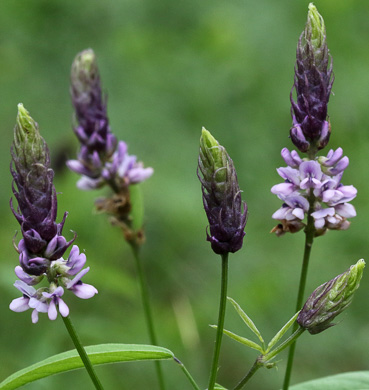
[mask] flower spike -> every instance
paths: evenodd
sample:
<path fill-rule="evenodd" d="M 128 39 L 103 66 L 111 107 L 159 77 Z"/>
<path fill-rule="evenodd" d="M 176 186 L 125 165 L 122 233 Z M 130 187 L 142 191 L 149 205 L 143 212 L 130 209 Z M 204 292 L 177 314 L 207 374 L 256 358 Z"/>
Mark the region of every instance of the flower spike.
<path fill-rule="evenodd" d="M 200 140 L 200 151 L 198 163 L 198 176 L 202 185 L 203 202 L 210 226 L 210 234 L 207 233 L 207 240 L 210 241 L 213 251 L 218 254 L 224 254 L 237 251 L 242 248 L 245 227 L 247 218 L 247 203 L 242 201 L 235 168 L 231 159 L 226 151 L 211 134 L 210 132 L 203 128 Z"/>
<path fill-rule="evenodd" d="M 65 222 L 66 212 L 61 223 L 56 223 L 57 209 L 57 199 L 53 181 L 54 173 L 50 166 L 50 160 L 49 151 L 46 143 L 39 133 L 38 126 L 23 105 L 19 103 L 17 120 L 14 132 L 14 140 L 11 150 L 12 160 L 11 171 L 13 178 L 13 193 L 18 203 L 16 211 L 11 200 L 10 205 L 16 218 L 20 224 L 23 237 L 15 248 L 19 254 L 19 265 L 15 267 L 15 272 L 18 278 L 14 285 L 24 296 L 13 300 L 9 308 L 17 313 L 32 308 L 32 322 L 38 322 L 38 313 L 48 313 L 50 320 L 56 319 L 58 309 L 62 316 L 67 316 L 69 312 L 68 306 L 60 297 L 65 293 L 63 288 L 68 286 L 72 275 L 76 274 L 83 267 L 85 260 L 85 254 L 79 254 L 78 246 L 74 246 L 67 261 L 61 258 L 76 237 L 68 242 L 62 234 L 62 229 Z M 33 287 L 45 279 L 49 280 L 49 286 L 37 289 Z M 89 295 L 83 298 L 89 298 L 96 294 L 97 290 L 91 286 Z M 75 289 L 70 289 L 79 297 L 80 293 Z M 79 285 L 84 285 L 79 279 Z"/>

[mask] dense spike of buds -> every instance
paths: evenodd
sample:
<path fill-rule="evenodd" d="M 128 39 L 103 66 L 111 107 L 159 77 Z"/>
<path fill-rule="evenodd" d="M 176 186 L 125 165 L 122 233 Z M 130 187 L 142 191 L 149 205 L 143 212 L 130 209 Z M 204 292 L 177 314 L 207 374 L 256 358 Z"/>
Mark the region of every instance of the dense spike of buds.
<path fill-rule="evenodd" d="M 127 154 L 127 146 L 125 142 L 117 140 L 110 130 L 106 107 L 106 99 L 102 96 L 100 78 L 95 55 L 92 49 L 82 51 L 77 55 L 72 65 L 71 76 L 71 95 L 77 123 L 73 129 L 82 145 L 77 160 L 70 160 L 66 163 L 70 169 L 82 176 L 77 184 L 78 188 L 85 190 L 97 189 L 107 184 L 115 191 L 114 199 L 107 199 L 99 200 L 96 206 L 98 210 L 107 212 L 114 215 L 114 222 L 121 226 L 125 232 L 126 236 L 131 235 L 130 226 L 130 214 L 131 207 L 129 186 L 144 181 L 153 174 L 153 168 L 144 168 L 143 164 L 137 161 L 136 156 Z M 119 204 L 119 207 L 111 208 L 112 204 Z"/>
<path fill-rule="evenodd" d="M 314 5 L 310 2 L 309 6 L 308 17 L 305 29 L 301 35 L 297 47 L 294 84 L 291 93 L 290 98 L 292 107 L 291 112 L 293 121 L 293 125 L 290 131 L 292 141 L 297 148 L 302 152 L 306 152 L 319 150 L 325 147 L 329 140 L 331 130 L 329 122 L 327 120 L 327 107 L 334 79 L 332 68 L 332 62 L 326 42 L 326 32 L 323 18 L 318 12 Z M 297 100 L 295 101 L 293 97 L 293 90 L 296 90 Z"/>
<path fill-rule="evenodd" d="M 313 160 L 301 159 L 296 151 L 289 152 L 288 148 L 284 148 L 281 153 L 288 166 L 277 169 L 278 173 L 285 181 L 272 187 L 271 192 L 277 195 L 283 202 L 282 207 L 273 214 L 272 218 L 278 220 L 282 223 L 271 231 L 279 235 L 288 232 L 294 233 L 306 226 L 304 220 L 310 210 L 314 221 L 316 235 L 322 235 L 327 229 L 336 230 L 346 230 L 351 225 L 347 219 L 356 216 L 355 208 L 349 202 L 357 196 L 357 190 L 352 185 L 348 186 L 341 183 L 342 176 L 349 163 L 348 157 L 343 156 L 342 147 L 335 150 L 330 150 L 327 157 L 321 156 Z M 310 208 L 309 200 L 314 202 Z"/>
<path fill-rule="evenodd" d="M 207 233 L 207 240 L 210 241 L 213 251 L 218 254 L 224 254 L 237 251 L 242 247 L 247 215 L 247 207 L 246 203 L 242 201 L 235 168 L 232 160 L 226 151 L 210 133 L 210 132 L 203 128 L 200 140 L 200 151 L 198 163 L 198 175 L 202 185 L 203 201 L 210 227 L 210 235 Z"/>
<path fill-rule="evenodd" d="M 298 315 L 297 322 L 301 327 L 307 330 L 312 334 L 317 334 L 334 325 L 332 322 L 334 318 L 349 306 L 353 298 L 354 292 L 358 289 L 365 265 L 365 261 L 361 259 L 356 264 L 351 266 L 346 272 L 323 284 L 316 289 L 311 295 Z"/>
<path fill-rule="evenodd" d="M 73 242 L 75 238 L 68 242 L 62 235 L 63 228 L 67 214 L 66 212 L 61 223 L 56 223 L 57 209 L 57 199 L 53 181 L 54 172 L 50 167 L 50 160 L 49 151 L 46 143 L 39 133 L 38 126 L 23 106 L 19 103 L 17 121 L 14 131 L 14 139 L 11 151 L 12 158 L 11 171 L 13 178 L 13 193 L 18 203 L 17 212 L 14 208 L 11 200 L 10 205 L 13 212 L 20 225 L 23 237 L 19 242 L 17 249 L 19 256 L 20 265 L 15 268 L 15 272 L 20 280 L 16 281 L 15 285 L 22 293 L 24 297 L 13 300 L 9 309 L 18 312 L 33 308 L 32 321 L 37 322 L 39 312 L 48 312 L 50 319 L 55 319 L 57 314 L 56 305 L 63 316 L 68 315 L 69 309 L 60 297 L 64 294 L 63 286 L 80 296 L 84 294 L 84 298 L 92 297 L 98 291 L 92 286 L 83 284 L 79 277 L 76 281 L 83 293 L 79 295 L 75 292 L 75 286 L 70 286 L 72 276 L 81 270 L 84 264 L 85 254 L 79 254 L 78 246 L 74 246 L 68 260 L 63 260 L 62 256 Z M 50 287 L 42 287 L 37 290 L 32 286 L 41 282 L 45 277 L 50 282 Z"/>
<path fill-rule="evenodd" d="M 18 208 L 16 212 L 13 207 L 11 199 L 11 208 L 16 218 L 20 224 L 27 248 L 32 253 L 37 253 L 46 247 L 48 241 L 52 239 L 57 233 L 58 227 L 55 222 L 57 211 L 56 194 L 53 185 L 53 172 L 50 168 L 50 158 L 48 149 L 46 144 L 39 132 L 37 123 L 31 118 L 27 110 L 19 103 L 18 108 L 17 122 L 14 131 L 14 140 L 11 150 L 12 160 L 11 171 L 13 178 L 13 193 L 18 202 Z"/>

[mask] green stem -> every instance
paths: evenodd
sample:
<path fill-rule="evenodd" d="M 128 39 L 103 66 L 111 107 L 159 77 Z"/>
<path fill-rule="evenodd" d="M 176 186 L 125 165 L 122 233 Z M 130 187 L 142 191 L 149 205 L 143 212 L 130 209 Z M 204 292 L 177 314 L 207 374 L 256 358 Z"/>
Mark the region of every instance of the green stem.
<path fill-rule="evenodd" d="M 187 369 L 181 361 L 175 357 L 174 358 L 175 362 L 179 364 L 184 373 L 192 385 L 195 390 L 200 390 L 200 388 L 195 381 Z"/>
<path fill-rule="evenodd" d="M 149 295 L 146 280 L 140 258 L 139 253 L 139 247 L 131 243 L 131 247 L 134 255 L 136 265 L 136 269 L 140 287 L 141 291 L 142 304 L 144 309 L 145 317 L 149 334 L 150 341 L 152 345 L 157 345 L 157 339 L 154 327 L 153 315 L 151 309 Z M 159 384 L 161 390 L 165 390 L 165 386 L 162 369 L 160 362 L 155 361 L 155 366 L 158 380 Z"/>
<path fill-rule="evenodd" d="M 303 302 L 309 263 L 310 256 L 314 238 L 315 232 L 314 219 L 311 215 L 314 211 L 314 207 L 315 197 L 311 192 L 309 199 L 309 207 L 308 214 L 307 225 L 305 229 L 305 246 L 299 286 L 297 301 L 295 312 L 301 310 Z M 283 390 L 288 390 L 289 385 L 292 371 L 296 343 L 292 343 L 290 347 L 288 357 L 287 364 L 283 386 Z M 293 333 L 297 330 L 298 326 L 297 322 L 293 325 L 292 331 Z"/>
<path fill-rule="evenodd" d="M 298 329 L 285 341 L 276 348 L 268 353 L 264 355 L 260 355 L 255 361 L 253 365 L 249 371 L 245 376 L 238 384 L 233 390 L 238 390 L 242 389 L 249 380 L 256 372 L 260 368 L 268 364 L 268 362 L 286 348 L 293 344 L 297 339 L 305 330 L 299 326 Z"/>
<path fill-rule="evenodd" d="M 98 378 L 91 362 L 84 348 L 81 343 L 79 338 L 69 316 L 62 318 L 75 347 L 78 352 L 85 367 L 94 385 L 97 390 L 103 390 L 103 387 Z"/>
<path fill-rule="evenodd" d="M 239 390 L 243 388 L 244 386 L 256 372 L 257 370 L 263 366 L 263 365 L 260 361 L 260 357 L 258 357 L 251 368 L 245 376 L 237 385 L 233 390 Z"/>
<path fill-rule="evenodd" d="M 210 377 L 209 381 L 208 390 L 213 390 L 215 385 L 217 375 L 221 344 L 223 334 L 225 314 L 226 309 L 227 295 L 228 273 L 228 253 L 222 256 L 222 265 L 221 288 L 221 293 L 220 300 L 218 321 L 214 352 L 212 364 Z"/>
<path fill-rule="evenodd" d="M 297 339 L 305 330 L 305 329 L 299 326 L 298 327 L 292 335 L 275 349 L 263 356 L 263 361 L 268 362 L 282 351 L 291 345 L 295 343 Z"/>

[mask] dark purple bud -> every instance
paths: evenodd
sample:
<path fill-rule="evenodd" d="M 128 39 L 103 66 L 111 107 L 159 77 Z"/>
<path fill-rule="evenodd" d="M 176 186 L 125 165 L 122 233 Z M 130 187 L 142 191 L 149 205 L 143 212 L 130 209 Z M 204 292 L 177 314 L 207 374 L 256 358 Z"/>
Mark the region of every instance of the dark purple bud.
<path fill-rule="evenodd" d="M 307 152 L 309 150 L 310 144 L 306 139 L 300 126 L 296 125 L 291 128 L 290 133 L 291 140 L 298 149 L 303 152 Z"/>
<path fill-rule="evenodd" d="M 48 245 L 44 253 L 44 256 L 50 260 L 56 260 L 62 257 L 65 252 L 70 245 L 75 241 L 76 235 L 75 236 L 71 241 L 67 242 L 65 238 L 63 236 L 57 235 L 48 243 Z"/>
<path fill-rule="evenodd" d="M 45 240 L 43 240 L 39 233 L 34 229 L 31 229 L 27 231 L 22 233 L 27 249 L 32 253 L 40 253 L 45 247 L 47 243 Z"/>
<path fill-rule="evenodd" d="M 311 148 L 316 151 L 325 147 L 329 141 L 330 133 L 330 128 L 327 120 L 327 107 L 334 79 L 332 69 L 332 62 L 330 62 L 330 56 L 326 42 L 326 33 L 324 21 L 314 5 L 311 2 L 309 6 L 308 18 L 304 32 L 301 35 L 297 46 L 294 84 L 290 96 L 292 107 L 291 111 L 293 120 L 293 128 L 300 127 L 303 134 L 307 142 L 301 142 L 301 136 L 292 135 L 291 129 L 291 138 L 293 142 L 300 151 L 305 152 Z M 296 102 L 293 97 L 293 90 L 296 90 Z"/>
<path fill-rule="evenodd" d="M 210 241 L 213 251 L 218 254 L 224 254 L 238 251 L 242 247 L 247 215 L 247 207 L 246 203 L 242 201 L 236 173 L 233 162 L 225 150 L 206 129 L 203 128 L 200 143 L 200 151 L 198 167 L 198 175 L 202 185 L 203 201 L 205 210 L 208 218 L 210 230 L 210 234 L 207 234 L 207 240 Z"/>
<path fill-rule="evenodd" d="M 32 257 L 28 254 L 26 250 L 25 250 L 20 253 L 19 257 L 20 265 L 25 272 L 30 275 L 34 275 L 37 276 L 41 275 L 46 272 L 47 269 L 49 265 L 49 261 L 45 258 L 41 257 Z"/>

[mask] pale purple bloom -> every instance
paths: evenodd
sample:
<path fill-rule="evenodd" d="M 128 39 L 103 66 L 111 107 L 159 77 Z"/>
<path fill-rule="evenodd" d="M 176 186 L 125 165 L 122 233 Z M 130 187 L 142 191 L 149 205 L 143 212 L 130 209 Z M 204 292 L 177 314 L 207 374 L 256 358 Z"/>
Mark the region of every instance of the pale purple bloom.
<path fill-rule="evenodd" d="M 69 314 L 69 308 L 61 298 L 61 297 L 64 293 L 64 289 L 63 288 L 59 286 L 53 291 L 55 292 L 49 293 L 43 292 L 43 296 L 49 300 L 48 312 L 48 316 L 50 320 L 55 320 L 57 317 L 57 310 L 56 306 L 58 306 L 60 314 L 64 317 L 67 317 Z"/>
<path fill-rule="evenodd" d="M 76 275 L 82 269 L 86 262 L 86 257 L 84 253 L 80 253 L 77 245 L 74 245 L 71 250 L 67 261 L 65 265 L 69 267 L 69 269 L 67 272 L 68 275 Z"/>
<path fill-rule="evenodd" d="M 300 188 L 305 190 L 309 188 L 320 188 L 322 184 L 321 182 L 322 174 L 320 166 L 316 161 L 305 161 L 300 164 L 299 168 L 301 179 Z"/>
<path fill-rule="evenodd" d="M 343 152 L 341 148 L 329 151 L 326 157 L 322 156 L 314 160 L 301 159 L 295 150 L 291 152 L 285 147 L 281 153 L 284 160 L 289 166 L 277 169 L 278 174 L 283 178 L 284 182 L 273 186 L 271 192 L 279 197 L 284 203 L 282 207 L 273 214 L 272 218 L 280 221 L 282 225 L 272 230 L 280 235 L 287 231 L 295 232 L 301 229 L 305 224 L 304 219 L 308 212 L 310 195 L 313 195 L 313 211 L 311 215 L 315 221 L 315 227 L 321 235 L 326 229 L 345 230 L 351 225 L 347 219 L 356 216 L 355 208 L 349 202 L 357 196 L 357 189 L 351 185 L 344 186 L 341 182 L 343 171 L 348 165 L 348 158 L 343 156 Z"/>
<path fill-rule="evenodd" d="M 73 280 L 71 280 L 66 284 L 66 288 L 70 290 L 78 297 L 82 299 L 88 299 L 92 297 L 96 294 L 98 293 L 97 289 L 91 285 L 82 283 L 81 278 L 88 272 L 90 268 L 88 266 L 87 268 L 78 273 Z"/>

